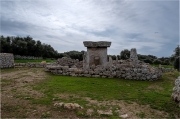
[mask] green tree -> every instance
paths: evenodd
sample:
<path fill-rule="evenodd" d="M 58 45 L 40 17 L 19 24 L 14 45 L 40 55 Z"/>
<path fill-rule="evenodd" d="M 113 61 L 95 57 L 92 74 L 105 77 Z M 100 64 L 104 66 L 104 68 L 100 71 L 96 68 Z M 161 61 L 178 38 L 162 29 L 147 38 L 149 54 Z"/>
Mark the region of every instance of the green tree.
<path fill-rule="evenodd" d="M 153 60 L 149 58 L 150 59 L 144 59 L 143 61 L 146 63 L 152 64 L 153 62 Z"/>
<path fill-rule="evenodd" d="M 154 60 L 153 64 L 161 64 L 162 63 L 161 60 L 157 59 L 155 60 Z"/>
<path fill-rule="evenodd" d="M 173 56 L 178 57 L 180 56 L 180 46 L 179 45 L 175 48 Z"/>
<path fill-rule="evenodd" d="M 125 60 L 130 58 L 130 51 L 127 49 L 125 49 L 121 51 L 120 54 L 121 59 Z"/>

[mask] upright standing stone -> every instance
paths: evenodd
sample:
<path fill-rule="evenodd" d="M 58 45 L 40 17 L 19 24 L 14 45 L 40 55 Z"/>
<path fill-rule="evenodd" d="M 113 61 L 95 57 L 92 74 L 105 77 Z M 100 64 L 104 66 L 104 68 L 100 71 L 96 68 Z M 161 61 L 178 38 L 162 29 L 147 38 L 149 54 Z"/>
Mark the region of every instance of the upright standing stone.
<path fill-rule="evenodd" d="M 84 52 L 83 57 L 83 69 L 86 69 L 87 59 L 87 52 Z"/>
<path fill-rule="evenodd" d="M 109 64 L 112 65 L 113 63 L 112 57 L 109 57 Z"/>
<path fill-rule="evenodd" d="M 133 64 L 137 64 L 139 61 L 138 60 L 137 51 L 136 53 L 136 48 L 132 48 L 130 52 L 130 59 L 132 60 Z"/>
<path fill-rule="evenodd" d="M 92 65 L 100 65 L 105 66 L 107 62 L 107 47 L 110 47 L 111 43 L 112 42 L 102 41 L 95 42 L 89 41 L 84 41 L 83 43 L 86 48 L 87 46 L 86 60 L 84 64 L 86 66 L 82 66 L 85 68 L 83 69 L 87 69 Z"/>

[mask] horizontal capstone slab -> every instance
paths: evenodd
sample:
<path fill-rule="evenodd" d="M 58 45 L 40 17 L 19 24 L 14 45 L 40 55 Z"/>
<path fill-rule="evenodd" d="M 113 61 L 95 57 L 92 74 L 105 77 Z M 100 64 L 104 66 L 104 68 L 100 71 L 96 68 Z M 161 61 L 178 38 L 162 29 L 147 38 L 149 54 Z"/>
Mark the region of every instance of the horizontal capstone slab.
<path fill-rule="evenodd" d="M 83 41 L 84 46 L 87 47 L 110 47 L 111 46 L 111 42 L 107 41 L 99 41 L 95 42 L 91 41 Z"/>

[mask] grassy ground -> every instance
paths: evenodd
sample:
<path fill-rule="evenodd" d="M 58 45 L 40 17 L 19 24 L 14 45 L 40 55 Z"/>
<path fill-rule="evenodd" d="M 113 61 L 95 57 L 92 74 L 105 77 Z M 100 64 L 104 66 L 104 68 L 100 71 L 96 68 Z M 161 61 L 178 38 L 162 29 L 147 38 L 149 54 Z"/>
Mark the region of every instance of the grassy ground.
<path fill-rule="evenodd" d="M 150 105 L 150 107 L 154 109 L 166 111 L 167 112 L 173 117 L 174 112 L 175 113 L 180 115 L 180 108 L 178 108 L 176 104 L 172 101 L 171 97 L 172 89 L 174 85 L 174 80 L 180 74 L 178 72 L 174 73 L 165 73 L 162 78 L 161 80 L 151 82 L 145 81 L 137 81 L 121 79 L 95 78 L 76 77 L 62 76 L 56 76 L 52 75 L 50 80 L 48 80 L 35 87 L 36 90 L 39 90 L 43 92 L 47 97 L 42 99 L 39 102 L 46 104 L 51 104 L 52 102 L 52 98 L 58 98 L 54 96 L 60 92 L 71 95 L 76 94 L 80 96 L 78 97 L 89 97 L 96 100 L 100 101 L 109 100 L 122 100 L 132 103 L 130 102 L 135 102 L 141 105 Z M 72 102 L 79 102 L 80 104 L 85 106 L 86 102 L 86 101 L 79 98 L 75 99 L 71 98 L 70 100 L 65 99 L 65 100 L 60 99 L 61 101 Z"/>
<path fill-rule="evenodd" d="M 171 65 L 161 65 L 161 67 L 168 68 L 175 68 Z M 155 67 L 159 67 L 159 65 L 154 64 L 150 64 L 150 65 Z"/>
<path fill-rule="evenodd" d="M 75 77 L 53 75 L 49 73 L 45 73 L 41 68 L 16 68 L 12 69 L 2 69 L 2 118 L 9 118 L 13 117 L 17 118 L 28 117 L 37 118 L 41 117 L 44 118 L 48 117 L 53 118 L 64 117 L 66 118 L 71 116 L 69 115 L 74 115 L 74 117 L 78 117 L 101 118 L 106 115 L 98 115 L 96 110 L 109 110 L 109 109 L 113 111 L 113 115 L 106 118 L 119 118 L 118 109 L 120 114 L 128 114 L 130 118 L 162 118 L 164 117 L 169 118 L 180 117 L 180 109 L 175 102 L 171 100 L 172 88 L 174 87 L 174 83 L 175 79 L 179 76 L 179 73 L 177 72 L 164 73 L 161 80 L 151 82 L 147 81 L 138 81 L 121 79 L 97 78 Z M 84 107 L 83 110 L 77 110 L 73 111 L 66 110 L 62 108 L 54 108 L 53 105 L 55 102 L 77 103 Z M 94 111 L 91 116 L 87 115 L 86 112 L 89 109 L 93 109 Z M 22 102 L 14 106 L 15 102 L 12 102 L 17 100 Z M 11 100 L 8 102 L 9 97 L 6 98 L 6 96 L 13 96 Z M 35 112 L 33 110 L 41 110 Z M 16 115 L 20 115 L 22 116 L 14 116 Z"/>
<path fill-rule="evenodd" d="M 44 61 L 49 62 L 55 62 L 56 60 L 45 59 L 31 60 L 24 60 L 20 59 L 18 60 L 14 60 L 15 63 L 22 63 L 35 62 L 40 62 Z"/>

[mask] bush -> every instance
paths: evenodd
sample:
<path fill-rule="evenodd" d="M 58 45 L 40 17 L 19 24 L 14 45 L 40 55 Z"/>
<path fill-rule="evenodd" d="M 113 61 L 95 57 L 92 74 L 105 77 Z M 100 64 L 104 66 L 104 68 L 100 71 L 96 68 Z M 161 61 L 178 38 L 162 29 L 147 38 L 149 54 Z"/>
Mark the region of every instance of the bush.
<path fill-rule="evenodd" d="M 180 65 L 179 67 L 180 57 L 177 57 L 175 60 L 174 65 L 174 69 L 178 69 L 176 70 L 180 71 Z"/>
<path fill-rule="evenodd" d="M 157 60 L 154 60 L 153 64 L 161 64 L 162 63 L 161 60 L 155 59 Z"/>
<path fill-rule="evenodd" d="M 167 58 L 163 63 L 163 65 L 170 65 L 170 62 Z"/>
<path fill-rule="evenodd" d="M 143 61 L 146 63 L 152 64 L 154 62 L 150 59 L 144 59 Z"/>

